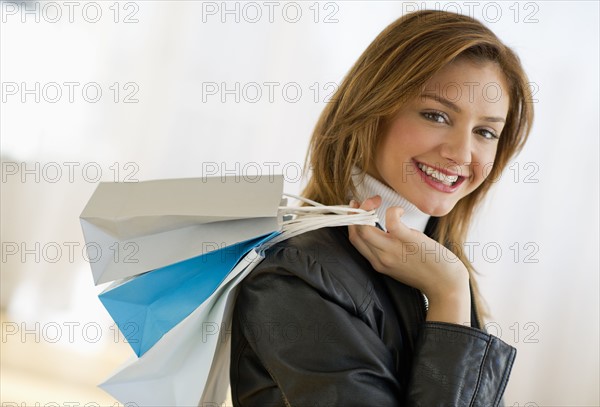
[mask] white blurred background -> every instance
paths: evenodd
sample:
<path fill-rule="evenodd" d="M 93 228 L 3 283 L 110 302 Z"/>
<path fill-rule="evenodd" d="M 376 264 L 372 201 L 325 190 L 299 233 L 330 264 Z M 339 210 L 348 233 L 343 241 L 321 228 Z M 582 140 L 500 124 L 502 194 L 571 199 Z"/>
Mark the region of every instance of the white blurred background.
<path fill-rule="evenodd" d="M 311 131 L 330 94 L 364 49 L 384 27 L 408 10 L 436 8 L 468 14 L 485 23 L 519 54 L 534 88 L 536 119 L 529 143 L 498 182 L 476 218 L 468 240 L 483 290 L 494 316 L 487 329 L 519 350 L 505 397 L 507 406 L 599 406 L 599 199 L 599 21 L 597 1 L 477 2 L 398 2 L 391 1 L 279 2 L 128 1 L 116 2 L 0 2 L 0 79 L 3 85 L 0 118 L 2 163 L 1 222 L 2 257 L 1 282 L 2 327 L 0 396 L 3 406 L 74 402 L 111 405 L 116 401 L 95 387 L 132 354 L 98 301 L 85 254 L 78 216 L 99 181 L 127 181 L 236 173 L 247 175 L 271 170 L 284 171 L 287 192 L 298 193 L 302 185 L 299 176 Z"/>

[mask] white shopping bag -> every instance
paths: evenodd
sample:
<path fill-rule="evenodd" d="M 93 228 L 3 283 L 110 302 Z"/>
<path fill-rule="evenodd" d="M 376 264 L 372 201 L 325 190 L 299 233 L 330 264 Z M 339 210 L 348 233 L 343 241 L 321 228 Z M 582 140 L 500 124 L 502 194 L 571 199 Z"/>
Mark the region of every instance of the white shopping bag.
<path fill-rule="evenodd" d="M 283 175 L 269 175 L 248 179 L 238 176 L 159 180 L 134 183 L 100 183 L 80 216 L 81 223 L 95 283 L 99 284 L 136 275 L 278 230 L 279 226 L 277 215 L 283 191 Z"/>
<path fill-rule="evenodd" d="M 207 391 L 204 397 L 212 403 L 219 399 L 218 406 L 225 399 L 229 384 L 228 376 L 223 378 L 223 373 L 229 369 L 228 353 L 221 351 L 227 349 L 229 342 L 226 335 L 222 335 L 221 327 L 227 327 L 230 322 L 237 284 L 264 258 L 253 250 L 242 259 L 213 294 L 190 315 L 166 334 L 140 358 L 128 364 L 99 386 L 124 404 L 132 402 L 139 406 L 194 406 L 199 404 L 206 387 Z M 228 360 L 215 359 L 216 353 Z M 215 369 L 210 369 L 215 361 Z M 217 353 L 218 345 L 222 350 Z M 208 385 L 210 373 L 213 373 Z"/>

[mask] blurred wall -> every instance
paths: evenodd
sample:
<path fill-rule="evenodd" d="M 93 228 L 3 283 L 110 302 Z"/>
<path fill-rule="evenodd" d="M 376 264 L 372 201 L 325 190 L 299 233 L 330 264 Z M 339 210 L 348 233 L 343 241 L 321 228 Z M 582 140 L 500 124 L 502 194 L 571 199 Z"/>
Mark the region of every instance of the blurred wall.
<path fill-rule="evenodd" d="M 287 192 L 298 193 L 302 185 L 299 176 L 312 128 L 333 90 L 374 36 L 404 12 L 426 7 L 423 2 L 268 2 L 135 1 L 129 2 L 1 2 L 0 48 L 2 181 L 1 186 L 2 292 L 4 348 L 45 342 L 49 353 L 62 343 L 64 352 L 101 358 L 108 352 L 123 352 L 114 365 L 123 360 L 128 350 L 121 340 L 113 341 L 109 318 L 100 306 L 85 257 L 78 216 L 99 181 L 126 181 L 236 173 L 284 172 Z M 481 271 L 480 283 L 494 316 L 487 329 L 519 350 L 506 395 L 507 406 L 599 406 L 598 197 L 598 2 L 429 2 L 427 7 L 462 12 L 483 21 L 519 54 L 532 82 L 536 119 L 529 143 L 498 182 L 474 222 L 469 239 L 474 265 Z M 42 331 L 51 324 L 79 323 L 79 327 L 97 320 L 103 337 L 94 343 L 80 330 L 54 343 Z M 26 384 L 36 366 L 25 354 L 21 359 L 2 357 L 3 368 L 19 369 Z M 3 382 L 3 402 L 24 401 L 15 381 Z M 71 375 L 59 376 L 65 381 L 80 376 L 75 357 Z"/>

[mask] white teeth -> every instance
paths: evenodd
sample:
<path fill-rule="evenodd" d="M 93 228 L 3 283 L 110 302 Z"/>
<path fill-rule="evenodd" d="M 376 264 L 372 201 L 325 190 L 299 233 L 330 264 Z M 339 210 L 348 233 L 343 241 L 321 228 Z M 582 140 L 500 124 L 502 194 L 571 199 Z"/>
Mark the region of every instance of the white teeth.
<path fill-rule="evenodd" d="M 446 185 L 450 186 L 459 179 L 457 175 L 447 175 L 442 173 L 437 170 L 420 163 L 418 163 L 418 167 L 429 176 L 441 182 Z"/>

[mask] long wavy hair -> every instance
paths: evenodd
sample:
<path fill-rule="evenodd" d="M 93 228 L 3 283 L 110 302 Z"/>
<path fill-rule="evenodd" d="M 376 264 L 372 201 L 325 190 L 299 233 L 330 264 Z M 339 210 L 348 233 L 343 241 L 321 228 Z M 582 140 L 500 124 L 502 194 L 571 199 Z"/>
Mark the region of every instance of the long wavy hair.
<path fill-rule="evenodd" d="M 352 180 L 353 166 L 360 168 L 363 176 L 373 163 L 377 144 L 387 124 L 404 105 L 419 95 L 428 80 L 448 64 L 460 58 L 466 58 L 475 62 L 492 62 L 497 64 L 503 73 L 508 87 L 509 107 L 505 125 L 501 134 L 494 162 L 485 181 L 474 191 L 460 200 L 448 214 L 438 218 L 431 236 L 452 251 L 466 266 L 469 272 L 476 307 L 481 315 L 488 316 L 487 308 L 482 301 L 475 277 L 476 271 L 463 250 L 464 245 L 474 211 L 509 162 L 522 148 L 529 134 L 533 120 L 533 107 L 530 99 L 529 82 L 517 55 L 490 30 L 477 20 L 467 16 L 444 11 L 424 10 L 404 15 L 385 28 L 367 48 L 347 74 L 318 119 L 310 143 L 305 162 L 305 177 L 308 170 L 312 173 L 303 192 L 303 196 L 327 205 L 344 204 L 349 194 L 357 196 Z M 483 321 L 479 318 L 480 327 Z"/>

